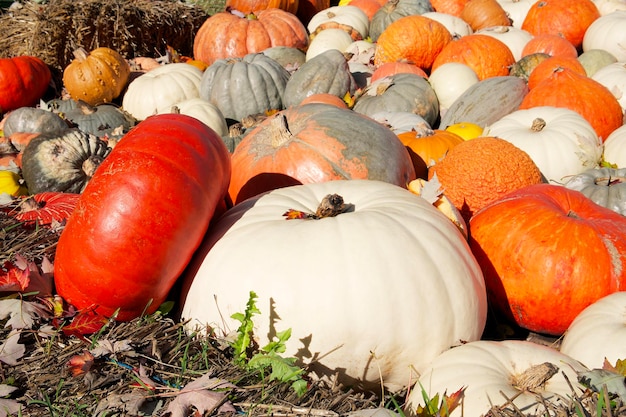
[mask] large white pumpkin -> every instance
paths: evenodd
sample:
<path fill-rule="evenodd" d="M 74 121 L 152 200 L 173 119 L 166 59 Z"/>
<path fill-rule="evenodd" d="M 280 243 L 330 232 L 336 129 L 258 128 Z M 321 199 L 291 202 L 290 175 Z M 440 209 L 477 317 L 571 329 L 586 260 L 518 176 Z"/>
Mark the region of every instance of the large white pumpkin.
<path fill-rule="evenodd" d="M 235 331 L 239 324 L 230 315 L 245 310 L 250 291 L 257 292 L 260 315 L 255 317 L 255 335 L 261 347 L 269 341 L 268 336 L 291 327 L 292 333 L 284 357 L 296 357 L 319 377 L 337 375 L 340 383 L 360 389 L 379 389 L 381 381 L 392 391 L 403 388 L 434 358 L 450 346 L 481 338 L 486 318 L 486 295 L 482 273 L 463 236 L 451 221 L 425 200 L 398 186 L 371 180 L 343 180 L 282 188 L 236 205 L 213 226 L 183 281 L 182 314 L 190 329 L 212 327 L 219 333 Z M 328 194 L 339 194 L 352 209 L 337 216 L 315 220 L 287 219 L 282 215 L 289 209 L 315 212 L 320 201 Z"/>
<path fill-rule="evenodd" d="M 618 168 L 626 168 L 626 124 L 615 130 L 609 135 L 604 143 L 603 160 L 609 164 L 613 164 Z"/>
<path fill-rule="evenodd" d="M 578 394 L 584 388 L 577 383 L 577 373 L 588 370 L 574 359 L 552 348 L 526 341 L 513 340 L 497 341 L 486 341 L 482 340 L 465 344 L 446 351 L 436 358 L 422 375 L 411 392 L 407 401 L 406 415 L 413 415 L 419 405 L 424 405 L 423 395 L 421 389 L 423 388 L 429 398 L 446 393 L 450 395 L 466 386 L 462 404 L 450 413 L 448 417 L 478 417 L 487 413 L 492 406 L 500 406 L 508 403 L 507 399 L 513 399 L 513 404 L 525 415 L 544 415 L 536 412 L 543 410 L 538 394 L 547 401 L 557 401 L 559 395 L 567 400 L 572 394 L 572 389 L 563 375 L 564 373 Z M 547 362 L 555 366 L 557 371 L 541 386 L 534 387 L 531 392 L 524 389 L 524 375 L 526 371 Z"/>
<path fill-rule="evenodd" d="M 483 135 L 488 136 L 497 136 L 513 144 L 527 153 L 533 160 L 545 178 L 551 183 L 562 184 L 566 181 L 568 176 L 575 175 L 598 166 L 602 156 L 602 144 L 591 125 L 578 113 L 568 109 L 549 106 L 538 106 L 527 109 L 514 111 L 485 128 Z"/>
<path fill-rule="evenodd" d="M 621 106 L 623 111 L 626 111 L 626 60 L 623 62 L 618 62 L 604 66 L 595 72 L 591 78 L 603 85 L 613 93 Z M 626 32 L 626 27 L 624 29 Z"/>
<path fill-rule="evenodd" d="M 586 308 L 575 318 L 564 335 L 560 351 L 578 360 L 590 368 L 602 368 L 605 358 L 614 366 L 618 359 L 622 360 L 626 359 L 626 292 L 616 292 L 600 299 Z"/>
<path fill-rule="evenodd" d="M 604 15 L 592 22 L 585 32 L 582 45 L 584 51 L 592 49 L 603 49 L 615 56 L 618 62 L 626 62 L 626 29 L 626 10 L 617 10 Z"/>

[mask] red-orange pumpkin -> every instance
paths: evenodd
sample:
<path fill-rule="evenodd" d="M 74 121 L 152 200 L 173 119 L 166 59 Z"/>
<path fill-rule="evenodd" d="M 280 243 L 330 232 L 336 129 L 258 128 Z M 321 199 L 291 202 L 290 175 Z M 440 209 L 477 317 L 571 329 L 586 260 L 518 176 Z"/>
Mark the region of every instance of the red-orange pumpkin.
<path fill-rule="evenodd" d="M 380 65 L 375 69 L 370 78 L 370 82 L 372 83 L 381 78 L 392 76 L 399 73 L 413 73 L 421 76 L 428 79 L 427 73 L 418 66 L 412 63 L 408 62 L 399 61 L 397 62 L 388 62 Z"/>
<path fill-rule="evenodd" d="M 166 298 L 169 291 L 199 245 L 216 208 L 221 204 L 226 194 L 230 170 L 230 156 L 220 136 L 203 123 L 192 117 L 181 114 L 162 114 L 149 117 L 123 137 L 100 166 L 81 195 L 74 211 L 60 237 L 56 251 L 54 277 L 58 294 L 79 309 L 95 308 L 101 315 L 110 316 L 118 311 L 117 320 L 129 320 L 155 311 Z"/>
<path fill-rule="evenodd" d="M 582 76 L 586 76 L 586 70 L 577 58 L 552 56 L 537 64 L 528 77 L 528 85 L 529 89 L 533 89 L 538 84 L 545 79 L 551 76 L 553 72 L 559 69 L 567 68 Z"/>
<path fill-rule="evenodd" d="M 225 4 L 227 8 L 235 10 L 245 14 L 253 13 L 258 11 L 272 8 L 276 8 L 284 10 L 293 14 L 296 14 L 299 4 L 299 0 L 227 0 Z"/>
<path fill-rule="evenodd" d="M 471 248 L 483 271 L 491 304 L 497 312 L 506 316 L 522 327 L 535 332 L 559 335 L 564 332 L 578 313 L 598 299 L 613 292 L 626 290 L 626 217 L 594 203 L 581 193 L 558 185 L 541 184 L 522 188 L 495 201 L 476 213 L 470 221 Z"/>
<path fill-rule="evenodd" d="M 306 29 L 300 20 L 293 14 L 280 9 L 266 9 L 242 16 L 234 12 L 219 12 L 208 18 L 198 30 L 195 36 L 193 48 L 194 58 L 210 65 L 217 60 L 234 57 L 242 57 L 250 53 L 257 53 L 271 47 L 281 46 L 292 47 L 305 51 L 308 45 L 309 39 Z"/>
<path fill-rule="evenodd" d="M 562 36 L 553 34 L 540 34 L 534 36 L 527 42 L 522 50 L 522 57 L 536 53 L 544 53 L 552 56 L 578 58 L 578 53 L 575 47 L 566 39 Z"/>
<path fill-rule="evenodd" d="M 229 193 L 233 202 L 238 203 L 248 198 L 267 191 L 291 185 L 346 179 L 372 179 L 388 182 L 404 187 L 416 176 L 408 151 L 392 131 L 374 120 L 350 110 L 324 104 L 313 103 L 288 108 L 263 121 L 245 136 L 232 155 L 232 171 Z"/>
<path fill-rule="evenodd" d="M 34 105 L 44 94 L 48 88 L 51 78 L 51 74 L 50 70 L 45 62 L 39 58 L 32 56 L 20 56 L 12 58 L 0 58 L 0 113 L 7 112 L 22 107 Z"/>
<path fill-rule="evenodd" d="M 594 128 L 599 137 L 604 141 L 612 131 L 620 127 L 623 123 L 623 111 L 616 97 L 604 86 L 598 82 L 586 76 L 581 75 L 567 68 L 558 68 L 550 76 L 539 83 L 525 96 L 518 109 L 525 109 L 538 106 L 550 106 L 568 108 L 581 114 Z"/>

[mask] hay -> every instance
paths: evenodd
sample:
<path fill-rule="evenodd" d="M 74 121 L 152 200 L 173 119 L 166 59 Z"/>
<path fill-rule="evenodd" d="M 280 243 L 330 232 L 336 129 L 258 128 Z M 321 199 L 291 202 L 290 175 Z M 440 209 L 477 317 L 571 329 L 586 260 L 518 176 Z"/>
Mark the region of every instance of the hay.
<path fill-rule="evenodd" d="M 38 4 L 31 2 L 25 2 L 18 7 L 5 11 L 0 17 L 0 56 L 5 58 L 23 55 L 37 56 L 46 62 L 52 69 L 56 80 L 73 58 L 73 51 L 80 46 L 90 50 L 100 47 L 109 47 L 118 51 L 127 58 L 142 56 L 158 57 L 165 54 L 166 46 L 171 46 L 181 54 L 191 56 L 194 36 L 198 29 L 209 16 L 205 8 L 198 5 L 174 0 L 51 0 L 46 4 Z"/>

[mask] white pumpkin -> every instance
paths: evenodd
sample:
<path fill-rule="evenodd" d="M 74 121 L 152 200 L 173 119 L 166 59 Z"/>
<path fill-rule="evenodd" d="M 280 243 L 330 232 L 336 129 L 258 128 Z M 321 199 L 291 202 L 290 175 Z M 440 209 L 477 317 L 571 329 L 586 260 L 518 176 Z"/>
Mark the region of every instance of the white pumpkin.
<path fill-rule="evenodd" d="M 305 57 L 305 62 L 330 49 L 335 49 L 344 52 L 353 42 L 353 40 L 348 33 L 341 29 L 325 29 L 316 35 L 310 42 Z"/>
<path fill-rule="evenodd" d="M 520 29 L 531 7 L 537 0 L 497 0 L 500 5 L 505 11 L 509 17 L 512 22 L 512 26 Z"/>
<path fill-rule="evenodd" d="M 438 67 L 430 74 L 429 81 L 436 94 L 439 101 L 441 115 L 445 114 L 446 110 L 471 86 L 480 81 L 474 70 L 466 64 L 453 62 L 449 62 Z"/>
<path fill-rule="evenodd" d="M 580 114 L 569 109 L 546 106 L 540 106 L 515 111 L 486 127 L 483 136 L 497 136 L 513 144 L 527 153 L 535 163 L 545 178 L 551 183 L 562 184 L 568 177 L 598 166 L 602 156 L 602 143 L 592 127 Z"/>
<path fill-rule="evenodd" d="M 608 88 L 617 99 L 624 111 L 626 111 L 626 62 L 619 62 L 607 65 L 595 72 L 591 78 Z"/>
<path fill-rule="evenodd" d="M 617 62 L 617 59 L 609 52 L 605 50 L 601 49 L 590 49 L 585 51 L 578 56 L 578 60 L 584 68 L 586 73 L 588 77 L 592 77 L 597 71 L 605 66 L 612 64 Z"/>
<path fill-rule="evenodd" d="M 601 15 L 605 15 L 618 10 L 626 10 L 626 0 L 593 0 Z"/>
<path fill-rule="evenodd" d="M 615 365 L 617 360 L 626 359 L 626 292 L 616 292 L 600 299 L 583 310 L 573 321 L 564 335 L 560 349 L 561 352 L 581 362 L 591 369 L 596 368 L 602 368 L 606 357 L 610 364 Z"/>
<path fill-rule="evenodd" d="M 544 410 L 537 394 L 547 401 L 556 400 L 560 396 L 566 398 L 572 395 L 571 383 L 575 390 L 584 389 L 577 381 L 577 373 L 588 370 L 575 360 L 553 348 L 526 341 L 513 340 L 497 341 L 486 341 L 482 340 L 465 344 L 446 351 L 432 361 L 428 368 L 421 376 L 408 397 L 406 409 L 411 416 L 419 405 L 424 405 L 421 386 L 425 391 L 429 399 L 436 395 L 451 394 L 466 387 L 461 405 L 450 413 L 448 417 L 478 417 L 487 413 L 494 406 L 501 406 L 508 403 L 507 397 L 525 415 L 544 415 L 540 411 Z M 554 366 L 556 371 L 544 386 L 535 386 L 532 393 L 523 389 L 525 370 L 542 368 L 534 368 L 547 362 Z M 569 383 L 563 375 L 567 376 Z"/>
<path fill-rule="evenodd" d="M 226 120 L 219 108 L 203 98 L 195 97 L 175 104 L 168 110 L 162 111 L 159 113 L 179 113 L 194 117 L 213 129 L 217 133 L 221 136 L 227 136 L 229 130 Z"/>
<path fill-rule="evenodd" d="M 422 16 L 427 17 L 440 23 L 446 27 L 454 39 L 459 38 L 473 33 L 471 26 L 464 20 L 457 16 L 451 15 L 446 13 L 438 12 L 427 12 L 422 14 Z"/>
<path fill-rule="evenodd" d="M 476 33 L 487 35 L 497 39 L 504 43 L 509 49 L 513 55 L 516 61 L 522 58 L 522 50 L 533 37 L 533 35 L 529 32 L 513 26 L 491 26 L 477 31 Z"/>
<path fill-rule="evenodd" d="M 604 143 L 603 160 L 608 163 L 614 165 L 618 168 L 626 168 L 626 125 L 624 125 L 613 131 L 607 138 Z"/>
<path fill-rule="evenodd" d="M 332 6 L 320 11 L 313 16 L 307 25 L 307 28 L 310 34 L 314 34 L 318 28 L 329 23 L 334 24 L 338 24 L 352 28 L 360 35 L 362 39 L 366 39 L 369 32 L 369 19 L 366 13 L 361 9 L 355 6 L 347 5 L 345 6 Z M 320 33 L 318 33 L 314 35 L 316 36 Z"/>
<path fill-rule="evenodd" d="M 463 236 L 451 221 L 425 200 L 398 186 L 371 180 L 342 180 L 281 188 L 236 205 L 215 224 L 191 264 L 183 285 L 182 318 L 189 320 L 189 329 L 211 327 L 228 332 L 239 328 L 230 315 L 244 311 L 250 290 L 257 292 L 260 315 L 255 317 L 254 335 L 261 346 L 268 342 L 268 335 L 291 328 L 293 332 L 284 356 L 297 358 L 318 376 L 338 376 L 339 383 L 362 389 L 380 389 L 381 381 L 392 391 L 404 388 L 412 378 L 412 370 L 420 370 L 444 350 L 461 342 L 480 339 L 486 320 L 486 295 L 482 273 Z M 328 194 L 340 194 L 350 209 L 336 216 L 316 220 L 286 219 L 282 214 L 291 209 L 314 213 L 321 200 Z"/>
<path fill-rule="evenodd" d="M 594 21 L 587 29 L 584 36 L 582 46 L 584 51 L 592 49 L 603 49 L 614 55 L 618 62 L 626 62 L 626 10 L 618 10 L 604 15 Z"/>
<path fill-rule="evenodd" d="M 139 76 L 130 83 L 123 97 L 122 104 L 123 109 L 139 120 L 143 120 L 149 116 L 170 110 L 172 106 L 185 100 L 198 97 L 201 79 L 203 72 L 197 67 L 184 63 L 173 63 L 158 67 Z"/>

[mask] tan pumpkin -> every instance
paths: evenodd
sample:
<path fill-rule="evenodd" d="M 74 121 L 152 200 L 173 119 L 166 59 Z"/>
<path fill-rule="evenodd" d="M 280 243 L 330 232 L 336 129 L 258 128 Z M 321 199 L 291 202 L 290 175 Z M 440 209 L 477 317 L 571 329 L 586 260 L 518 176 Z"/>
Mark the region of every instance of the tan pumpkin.
<path fill-rule="evenodd" d="M 83 47 L 74 51 L 75 59 L 63 70 L 63 83 L 70 96 L 76 100 L 82 100 L 91 105 L 109 102 L 120 96 L 129 81 L 131 70 L 129 63 L 115 50 L 105 47 L 99 47 L 88 53 Z"/>
<path fill-rule="evenodd" d="M 460 17 L 470 25 L 474 31 L 496 26 L 511 26 L 512 23 L 507 14 L 497 0 L 469 0 L 465 5 L 460 15 Z"/>

